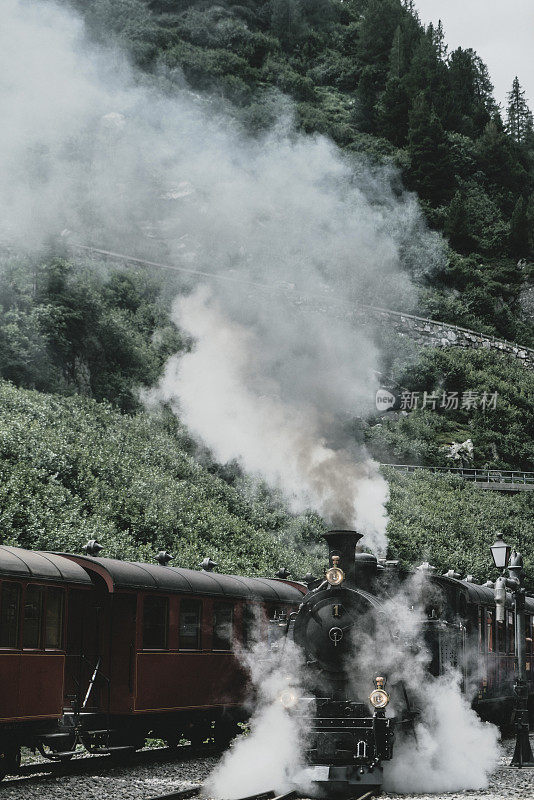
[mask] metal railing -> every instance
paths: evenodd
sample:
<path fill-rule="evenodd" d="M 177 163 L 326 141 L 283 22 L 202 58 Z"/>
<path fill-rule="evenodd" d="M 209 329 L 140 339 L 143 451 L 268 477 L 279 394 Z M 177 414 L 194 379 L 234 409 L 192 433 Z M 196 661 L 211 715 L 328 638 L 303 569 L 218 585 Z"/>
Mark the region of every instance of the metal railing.
<path fill-rule="evenodd" d="M 514 485 L 534 485 L 534 472 L 515 471 L 505 470 L 485 470 L 460 467 L 409 465 L 398 464 L 382 464 L 381 466 L 394 469 L 406 473 L 413 473 L 417 471 L 425 471 L 440 474 L 451 474 L 468 481 L 487 484 L 492 483 Z"/>

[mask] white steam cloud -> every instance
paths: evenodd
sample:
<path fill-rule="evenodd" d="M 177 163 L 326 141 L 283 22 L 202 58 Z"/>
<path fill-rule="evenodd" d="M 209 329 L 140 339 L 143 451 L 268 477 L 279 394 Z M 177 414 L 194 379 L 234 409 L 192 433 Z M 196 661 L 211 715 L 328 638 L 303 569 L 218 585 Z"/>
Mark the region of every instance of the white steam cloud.
<path fill-rule="evenodd" d="M 412 705 L 419 713 L 415 720 L 413 731 L 403 736 L 397 734 L 392 761 L 384 764 L 384 790 L 405 793 L 441 792 L 485 788 L 500 755 L 499 734 L 497 727 L 481 720 L 470 705 L 470 686 L 463 687 L 460 672 L 454 668 L 434 678 L 429 671 L 431 656 L 425 634 L 427 618 L 424 608 L 434 604 L 438 607 L 442 601 L 439 589 L 427 581 L 424 574 L 419 573 L 384 602 L 380 613 L 373 612 L 355 631 L 355 693 L 363 693 L 358 676 L 379 672 L 387 676 L 392 698 L 388 713 L 399 714 L 405 702 L 405 691 Z M 452 626 L 442 630 L 443 635 L 454 637 L 457 630 Z M 479 660 L 472 658 L 473 665 Z"/>
<path fill-rule="evenodd" d="M 216 275 L 211 297 L 205 290 L 175 303 L 175 320 L 196 340 L 190 354 L 172 359 L 152 399 L 169 400 L 200 439 L 222 460 L 234 458 L 285 491 L 294 510 L 312 506 L 336 525 L 356 526 L 369 537 L 367 543 L 383 551 L 385 544 L 387 486 L 376 467 L 346 433 L 349 420 L 371 409 L 379 355 L 369 338 L 354 322 L 351 309 L 363 302 L 408 307 L 414 300 L 407 274 L 433 267 L 443 256 L 439 237 L 427 231 L 414 197 L 401 191 L 394 171 L 373 167 L 362 158 L 347 159 L 327 138 L 296 135 L 285 110 L 277 127 L 260 138 L 247 138 L 228 112 L 215 111 L 212 102 L 177 86 L 176 76 L 142 76 L 131 69 L 122 54 L 88 44 L 79 18 L 53 3 L 3 0 L 0 30 L 0 237 L 25 248 L 37 248 L 66 229 L 73 240 L 170 261 L 194 271 Z"/>
<path fill-rule="evenodd" d="M 317 388 L 310 383 L 306 392 L 284 398 L 280 381 L 267 376 L 273 365 L 268 363 L 267 342 L 252 331 L 226 317 L 217 303 L 210 300 L 207 291 L 201 290 L 176 302 L 175 319 L 196 341 L 191 353 L 171 359 L 159 386 L 158 397 L 174 404 L 179 398 L 179 410 L 189 429 L 209 443 L 216 458 L 223 463 L 237 458 L 249 472 L 261 475 L 284 490 L 294 512 L 314 507 L 333 525 L 356 527 L 367 533 L 367 543 L 380 551 L 386 549 L 384 503 L 387 497 L 387 485 L 372 460 L 360 460 L 345 449 L 328 447 L 322 435 L 333 423 L 328 411 L 328 397 L 321 404 L 316 394 L 326 388 L 321 375 L 313 375 L 313 365 L 320 370 L 322 360 L 327 361 L 332 341 L 316 339 L 308 350 L 314 361 L 300 375 L 296 355 L 289 350 L 301 343 L 294 338 L 286 343 L 283 353 L 285 360 L 292 359 L 295 370 L 294 380 L 317 380 Z M 370 381 L 370 373 L 359 376 L 357 387 L 363 391 Z M 336 377 L 332 374 L 332 395 L 335 395 Z M 293 326 L 293 335 L 298 326 L 298 319 Z M 325 369 L 330 370 L 332 365 L 325 362 Z"/>
<path fill-rule="evenodd" d="M 255 707 L 250 722 L 250 733 L 235 740 L 204 784 L 204 793 L 209 797 L 230 800 L 272 790 L 280 794 L 295 788 L 295 782 L 302 775 L 303 761 L 302 756 L 305 733 L 304 722 L 285 708 L 280 701 L 280 695 L 285 691 L 299 691 L 302 658 L 300 650 L 288 639 L 280 649 L 271 650 L 265 643 L 257 643 L 250 651 L 241 654 L 244 665 L 248 668 L 255 693 Z"/>

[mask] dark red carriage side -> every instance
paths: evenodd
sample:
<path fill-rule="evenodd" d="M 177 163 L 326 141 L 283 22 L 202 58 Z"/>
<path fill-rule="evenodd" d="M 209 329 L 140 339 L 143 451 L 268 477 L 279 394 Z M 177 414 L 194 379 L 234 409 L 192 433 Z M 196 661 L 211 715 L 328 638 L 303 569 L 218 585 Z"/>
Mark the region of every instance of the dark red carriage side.
<path fill-rule="evenodd" d="M 236 730 L 236 722 L 246 718 L 247 677 L 234 653 L 234 646 L 250 639 L 253 621 L 280 611 L 289 612 L 298 606 L 305 587 L 276 579 L 246 578 L 165 566 L 127 562 L 112 559 L 64 555 L 85 569 L 92 578 L 95 588 L 92 608 L 79 609 L 79 624 L 89 635 L 93 643 L 90 654 L 86 648 L 78 662 L 79 678 L 72 674 L 69 681 L 71 686 L 79 685 L 78 708 L 70 707 L 82 718 L 88 744 L 115 747 L 141 744 L 149 733 L 173 741 L 182 737 L 198 742 L 214 733 L 217 740 L 226 741 Z M 110 732 L 92 737 L 91 729 Z"/>
<path fill-rule="evenodd" d="M 33 746 L 37 737 L 43 737 L 56 731 L 58 721 L 62 718 L 65 692 L 64 679 L 68 648 L 69 610 L 76 596 L 87 598 L 92 594 L 92 581 L 87 572 L 77 564 L 54 554 L 34 552 L 0 545 L 0 772 L 13 771 L 17 764 L 20 744 Z"/>

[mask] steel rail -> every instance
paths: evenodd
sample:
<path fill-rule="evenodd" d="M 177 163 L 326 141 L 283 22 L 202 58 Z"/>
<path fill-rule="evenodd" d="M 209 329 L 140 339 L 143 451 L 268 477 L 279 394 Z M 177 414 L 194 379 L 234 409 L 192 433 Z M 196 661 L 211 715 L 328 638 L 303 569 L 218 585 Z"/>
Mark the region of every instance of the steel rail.
<path fill-rule="evenodd" d="M 275 791 L 270 790 L 239 798 L 239 800 L 297 800 L 301 795 L 295 790 L 290 791 L 280 795 L 276 795 Z M 179 790 L 173 792 L 151 797 L 149 800 L 186 800 L 189 798 L 197 796 L 202 792 L 203 787 L 200 785 L 187 789 Z"/>

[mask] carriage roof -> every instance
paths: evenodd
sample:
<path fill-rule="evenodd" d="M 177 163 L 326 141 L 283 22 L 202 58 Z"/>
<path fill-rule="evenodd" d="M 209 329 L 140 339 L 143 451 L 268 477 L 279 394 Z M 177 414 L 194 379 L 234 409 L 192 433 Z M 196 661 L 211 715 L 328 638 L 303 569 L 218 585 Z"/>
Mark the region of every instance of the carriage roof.
<path fill-rule="evenodd" d="M 48 581 L 90 585 L 91 579 L 86 570 L 74 562 L 57 554 L 46 552 L 32 551 L 21 548 L 2 545 L 0 549 L 0 577 L 6 577 L 31 580 Z"/>
<path fill-rule="evenodd" d="M 305 588 L 294 583 L 277 579 L 263 578 L 250 578 L 175 567 L 105 558 L 64 554 L 64 557 L 75 562 L 90 571 L 95 572 L 103 578 L 110 592 L 127 589 L 165 593 L 197 594 L 280 602 L 299 603 Z"/>

